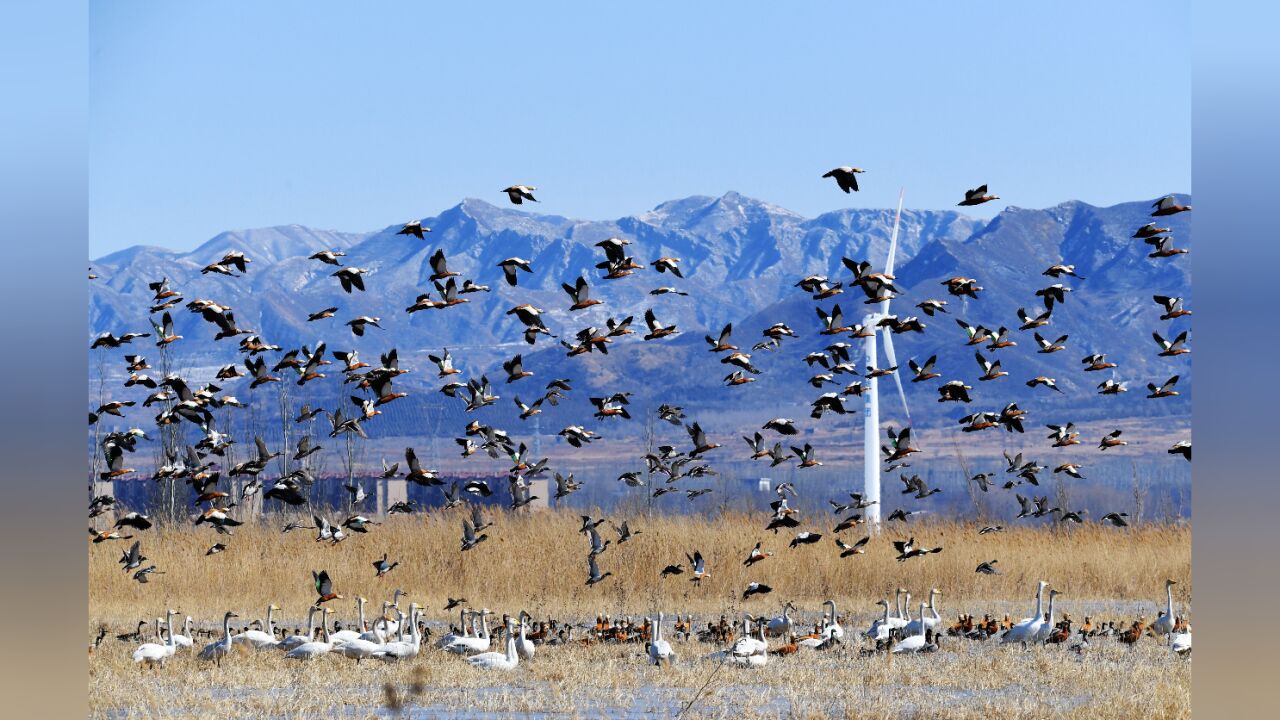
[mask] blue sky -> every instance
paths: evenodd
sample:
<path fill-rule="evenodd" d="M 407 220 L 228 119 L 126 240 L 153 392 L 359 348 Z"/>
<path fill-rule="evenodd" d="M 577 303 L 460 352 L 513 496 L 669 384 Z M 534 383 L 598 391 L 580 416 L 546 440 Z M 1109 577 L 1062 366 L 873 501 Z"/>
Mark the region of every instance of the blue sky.
<path fill-rule="evenodd" d="M 952 208 L 966 189 L 985 182 L 1004 199 L 975 213 L 988 215 L 1007 204 L 1039 208 L 1072 198 L 1105 205 L 1190 189 L 1190 12 L 1186 3 L 849 3 L 488 3 L 438 7 L 410 2 L 98 2 L 90 7 L 90 257 L 139 243 L 189 249 L 222 230 L 294 223 L 339 230 L 368 230 L 436 213 L 467 196 L 506 203 L 500 189 L 515 182 L 537 185 L 541 212 L 601 220 L 641 212 L 667 199 L 735 190 L 811 215 L 843 207 L 889 207 L 903 185 L 911 208 Z M 846 196 L 819 175 L 844 163 L 867 168 L 861 193 Z"/>

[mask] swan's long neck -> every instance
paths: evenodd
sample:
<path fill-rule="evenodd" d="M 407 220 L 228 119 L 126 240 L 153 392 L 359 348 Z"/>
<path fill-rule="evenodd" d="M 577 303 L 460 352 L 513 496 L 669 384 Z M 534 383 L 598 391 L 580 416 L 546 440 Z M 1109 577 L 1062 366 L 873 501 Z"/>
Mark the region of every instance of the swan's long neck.
<path fill-rule="evenodd" d="M 1039 585 L 1036 600 L 1036 607 L 1035 618 L 1037 621 L 1043 618 L 1043 609 L 1042 602 L 1044 585 Z"/>
<path fill-rule="evenodd" d="M 662 626 L 664 618 L 664 615 L 661 611 L 658 616 L 657 624 L 654 630 L 653 640 L 655 644 L 661 641 L 661 636 Z"/>
<path fill-rule="evenodd" d="M 902 611 L 902 619 L 908 622 L 912 621 L 909 614 L 910 593 L 905 593 L 906 599 Z M 923 609 L 923 603 L 922 606 Z"/>
<path fill-rule="evenodd" d="M 884 624 L 888 624 L 889 620 L 889 607 L 887 601 L 884 605 L 884 615 L 883 620 Z"/>
<path fill-rule="evenodd" d="M 173 615 L 170 612 L 167 616 L 166 622 L 168 633 L 168 640 L 166 644 L 170 646 L 175 646 L 176 642 L 173 631 L 172 620 Z"/>
<path fill-rule="evenodd" d="M 364 598 L 357 598 L 357 606 L 359 627 L 362 632 L 367 630 L 367 626 L 364 609 Z"/>
<path fill-rule="evenodd" d="M 517 662 L 516 647 L 516 642 L 514 633 L 510 632 L 510 628 L 508 627 L 506 646 L 506 658 L 509 663 L 513 663 Z M 523 634 L 523 626 L 522 628 L 522 636 Z"/>
<path fill-rule="evenodd" d="M 1166 615 L 1172 623 L 1173 619 L 1172 588 L 1172 586 L 1167 584 L 1166 587 L 1167 594 Z"/>
<path fill-rule="evenodd" d="M 924 611 L 925 611 L 926 603 L 921 603 L 920 610 L 920 618 L 921 620 L 917 629 L 916 635 L 922 636 L 925 634 Z"/>
<path fill-rule="evenodd" d="M 527 642 L 526 633 L 527 626 L 526 625 L 525 619 L 522 615 L 520 622 L 520 639 L 522 643 Z"/>
<path fill-rule="evenodd" d="M 904 613 L 901 598 L 902 594 L 900 590 L 895 590 L 895 616 L 898 618 L 904 618 Z"/>
<path fill-rule="evenodd" d="M 936 607 L 935 600 L 937 593 L 936 589 L 931 590 L 929 603 L 928 605 L 934 619 L 940 621 L 941 619 Z M 923 619 L 923 612 L 922 617 Z"/>
<path fill-rule="evenodd" d="M 1053 625 L 1054 609 L 1054 603 L 1055 595 L 1051 593 L 1049 598 L 1048 609 L 1048 624 Z"/>
<path fill-rule="evenodd" d="M 223 624 L 224 628 L 223 646 L 229 648 L 232 642 L 230 631 L 230 615 L 225 615 Z"/>
<path fill-rule="evenodd" d="M 308 640 L 311 640 L 314 634 L 314 627 L 315 607 L 309 609 L 308 618 L 308 629 L 307 636 Z"/>
<path fill-rule="evenodd" d="M 269 634 L 274 635 L 273 615 L 274 609 L 274 605 L 269 605 L 267 609 L 266 618 L 266 627 L 263 629 Z"/>
<path fill-rule="evenodd" d="M 825 603 L 830 609 L 830 624 L 834 625 L 836 622 L 837 613 L 835 604 L 833 600 L 829 600 Z"/>
<path fill-rule="evenodd" d="M 482 613 L 481 616 L 481 638 L 485 640 L 489 640 L 490 636 L 489 629 L 487 623 L 487 616 Z"/>

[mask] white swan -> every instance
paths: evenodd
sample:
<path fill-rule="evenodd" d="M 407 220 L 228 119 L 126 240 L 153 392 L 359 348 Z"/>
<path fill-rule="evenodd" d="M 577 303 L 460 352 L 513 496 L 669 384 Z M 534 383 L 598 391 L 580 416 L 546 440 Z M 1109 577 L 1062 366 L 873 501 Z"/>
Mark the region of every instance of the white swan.
<path fill-rule="evenodd" d="M 874 641 L 883 641 L 889 639 L 889 633 L 892 628 L 888 601 L 883 599 L 876 602 L 883 607 L 883 617 L 874 621 L 870 627 L 862 634 L 866 637 Z"/>
<path fill-rule="evenodd" d="M 326 606 L 321 612 L 321 631 L 323 640 L 307 642 L 297 646 L 287 652 L 284 657 L 290 659 L 308 660 L 327 654 L 333 650 L 333 644 L 330 640 L 328 627 L 327 616 L 334 611 Z"/>
<path fill-rule="evenodd" d="M 219 667 L 221 658 L 229 652 L 232 646 L 232 642 L 230 630 L 230 618 L 239 616 L 229 610 L 224 616 L 223 628 L 224 632 L 223 637 L 219 640 L 205 646 L 199 654 L 198 657 L 203 660 L 214 660 Z"/>
<path fill-rule="evenodd" d="M 1189 656 L 1192 651 L 1192 634 L 1190 628 L 1185 632 L 1169 634 L 1170 646 L 1171 651 L 1180 656 Z"/>
<path fill-rule="evenodd" d="M 140 645 L 132 654 L 132 660 L 136 663 L 146 663 L 149 667 L 158 664 L 162 664 L 175 653 L 177 647 L 173 644 L 172 623 L 172 617 L 176 612 L 170 608 L 167 613 L 168 617 L 167 621 L 170 633 L 168 642 L 163 643 L 151 642 Z M 157 639 L 159 638 L 160 630 L 160 619 L 156 618 L 155 623 Z"/>
<path fill-rule="evenodd" d="M 386 661 L 395 661 L 411 659 L 418 655 L 420 648 L 420 638 L 417 628 L 417 604 L 411 604 L 408 619 L 410 636 L 408 640 L 404 640 L 404 623 L 405 617 L 402 612 L 397 611 L 397 627 L 400 640 L 384 644 L 373 656 Z"/>
<path fill-rule="evenodd" d="M 468 611 L 465 609 L 459 609 L 460 618 L 459 623 L 459 633 L 451 632 L 443 635 L 437 643 L 437 647 L 444 647 L 450 644 L 457 639 L 471 636 L 470 627 L 468 624 Z"/>
<path fill-rule="evenodd" d="M 833 600 L 829 599 L 823 605 L 829 608 L 829 617 L 822 632 L 824 639 L 834 638 L 838 641 L 843 641 L 844 637 L 844 631 L 842 627 L 839 623 L 835 604 Z"/>
<path fill-rule="evenodd" d="M 1047 617 L 1035 634 L 1034 641 L 1038 643 L 1044 643 L 1053 632 L 1055 625 L 1054 600 L 1057 595 L 1062 594 L 1055 590 L 1050 590 Z"/>
<path fill-rule="evenodd" d="M 315 627 L 314 622 L 314 615 L 319 609 L 313 606 L 308 609 L 308 629 L 306 635 L 294 635 L 286 637 L 278 643 L 275 647 L 288 651 L 313 640 Z"/>
<path fill-rule="evenodd" d="M 925 629 L 937 631 L 941 618 L 934 606 L 936 596 L 942 594 L 936 588 L 932 588 L 930 592 L 928 604 L 921 606 L 926 607 L 932 612 L 932 616 L 928 616 L 922 611 L 919 618 L 910 621 L 903 629 L 903 636 L 912 636 Z"/>
<path fill-rule="evenodd" d="M 175 648 L 189 648 L 193 647 L 194 641 L 191 632 L 191 625 L 193 621 L 192 617 L 188 615 L 184 618 L 183 633 L 175 635 L 171 635 Z"/>
<path fill-rule="evenodd" d="M 1174 580 L 1169 579 L 1165 582 L 1167 598 L 1164 614 L 1150 625 L 1150 629 L 1155 635 L 1160 636 L 1171 634 L 1174 630 L 1175 620 L 1173 613 L 1172 586 L 1176 584 Z"/>
<path fill-rule="evenodd" d="M 749 617 L 743 620 L 743 635 L 734 642 L 730 649 L 730 654 L 736 657 L 747 657 L 767 651 L 767 644 L 763 637 L 764 631 L 764 622 L 758 622 L 757 626 L 760 630 L 760 638 L 752 637 L 750 633 Z"/>
<path fill-rule="evenodd" d="M 909 635 L 893 646 L 891 652 L 895 654 L 899 653 L 918 652 L 926 646 L 925 627 L 923 623 L 916 623 L 916 630 L 913 634 Z M 921 603 L 920 608 L 921 617 L 923 618 L 925 609 L 927 603 Z"/>
<path fill-rule="evenodd" d="M 508 619 L 505 623 L 507 640 L 506 641 L 505 653 L 487 652 L 467 658 L 468 662 L 474 667 L 487 670 L 502 670 L 509 671 L 514 670 L 518 666 L 519 660 L 515 635 Z"/>
<path fill-rule="evenodd" d="M 648 648 L 648 654 L 651 662 L 656 666 L 661 666 L 664 662 L 669 665 L 676 657 L 669 642 L 662 638 L 662 626 L 665 616 L 660 610 L 657 623 L 653 628 L 653 636 Z"/>
<path fill-rule="evenodd" d="M 781 636 L 785 636 L 789 634 L 793 631 L 793 622 L 790 616 L 790 611 L 795 608 L 789 600 L 783 607 L 781 615 L 773 618 L 768 621 L 767 630 L 769 635 Z"/>
<path fill-rule="evenodd" d="M 1025 619 L 1016 624 L 1001 636 L 1001 643 L 1020 642 L 1024 644 L 1033 640 L 1044 621 L 1042 604 L 1043 592 L 1048 585 L 1046 581 L 1039 581 L 1036 597 L 1036 609 L 1033 617 Z"/>
<path fill-rule="evenodd" d="M 520 615 L 519 635 L 516 646 L 517 652 L 521 659 L 528 661 L 532 659 L 535 653 L 535 646 L 533 642 L 527 638 L 527 626 L 526 619 L 531 619 L 527 612 L 522 611 Z"/>
<path fill-rule="evenodd" d="M 738 654 L 733 655 L 730 660 L 736 664 L 743 665 L 750 667 L 761 667 L 766 665 L 768 660 L 767 649 L 767 644 L 765 638 L 765 623 L 761 621 L 757 624 L 758 630 L 758 634 L 756 648 L 754 652 L 745 656 Z"/>
<path fill-rule="evenodd" d="M 384 601 L 383 606 L 383 613 L 382 617 L 374 622 L 374 629 L 380 632 L 385 638 L 398 633 L 399 620 L 394 620 L 387 613 L 390 608 L 395 608 L 399 618 L 399 612 L 398 603 L 401 596 L 408 594 L 400 589 L 396 589 L 393 594 L 393 599 L 389 602 Z"/>
<path fill-rule="evenodd" d="M 273 611 L 281 609 L 273 604 L 269 604 L 262 630 L 247 629 L 231 638 L 234 645 L 246 645 L 257 650 L 272 648 L 281 643 L 274 635 L 274 626 Z"/>
<path fill-rule="evenodd" d="M 470 655 L 488 651 L 490 647 L 490 635 L 486 617 L 491 613 L 488 609 L 483 609 L 479 611 L 481 622 L 481 633 L 477 636 L 456 638 L 444 647 L 446 651 L 458 654 Z"/>
<path fill-rule="evenodd" d="M 910 620 L 909 613 L 906 606 L 910 603 L 910 594 L 904 588 L 899 588 L 895 590 L 895 614 L 888 617 L 889 628 L 894 629 L 901 629 L 905 627 Z M 905 603 L 901 600 L 905 594 Z"/>
<path fill-rule="evenodd" d="M 357 620 L 356 630 L 346 629 L 331 633 L 331 641 L 337 644 L 346 643 L 353 640 L 362 639 L 372 644 L 373 640 L 361 637 L 365 634 L 367 626 L 365 618 L 364 605 L 367 601 L 364 597 L 356 596 Z"/>

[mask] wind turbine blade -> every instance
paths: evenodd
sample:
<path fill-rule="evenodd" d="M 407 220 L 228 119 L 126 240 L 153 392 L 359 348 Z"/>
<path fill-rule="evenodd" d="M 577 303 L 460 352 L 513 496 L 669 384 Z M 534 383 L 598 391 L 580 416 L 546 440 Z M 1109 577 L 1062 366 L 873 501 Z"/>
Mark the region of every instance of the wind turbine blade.
<path fill-rule="evenodd" d="M 893 377 L 903 406 L 907 427 L 911 426 L 911 419 L 905 396 L 904 386 L 901 377 L 900 371 L 893 371 Z M 883 328 L 885 351 L 886 357 L 891 367 L 897 366 L 897 362 L 892 339 L 892 334 L 888 328 Z"/>
<path fill-rule="evenodd" d="M 889 275 L 893 274 L 895 265 L 898 236 L 905 189 L 900 190 L 899 201 L 895 217 L 887 259 L 884 272 Z"/>

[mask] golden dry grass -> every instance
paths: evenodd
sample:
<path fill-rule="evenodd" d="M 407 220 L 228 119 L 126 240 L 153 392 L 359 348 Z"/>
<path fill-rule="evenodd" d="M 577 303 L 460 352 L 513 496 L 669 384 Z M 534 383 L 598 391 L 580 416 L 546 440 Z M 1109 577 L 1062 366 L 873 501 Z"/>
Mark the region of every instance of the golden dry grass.
<path fill-rule="evenodd" d="M 340 594 L 380 600 L 398 586 L 430 610 L 441 608 L 447 597 L 465 597 L 476 605 L 569 617 L 656 611 L 715 613 L 738 605 L 743 588 L 752 580 L 772 585 L 773 595 L 747 601 L 748 610 L 772 606 L 789 599 L 804 607 L 832 597 L 846 610 L 870 611 L 873 603 L 902 585 L 916 593 L 934 586 L 946 594 L 940 605 L 950 612 L 982 612 L 986 601 L 1029 599 L 1036 581 L 1044 578 L 1063 594 L 1063 600 L 1154 601 L 1161 596 L 1164 578 L 1176 579 L 1179 598 L 1191 597 L 1191 527 L 1153 523 L 1126 530 L 1091 524 L 1059 531 L 1009 525 L 1007 531 L 979 536 L 971 523 L 887 523 L 884 535 L 870 542 L 865 555 L 841 559 L 828 533 L 818 544 L 788 548 L 793 533 L 764 531 L 765 515 L 630 517 L 630 526 L 641 533 L 625 545 L 612 544 L 599 559 L 600 569 L 614 574 L 595 587 L 585 587 L 587 543 L 576 514 L 565 512 L 494 512 L 488 540 L 466 553 L 460 552 L 460 513 L 451 512 L 389 517 L 385 523 L 336 545 L 314 542 L 313 530 L 280 534 L 283 519 L 271 525 L 245 525 L 228 538 L 206 529 L 156 529 L 140 533 L 143 553 L 165 573 L 140 586 L 115 564 L 125 542 L 90 547 L 90 619 L 118 623 L 156 616 L 168 603 L 201 620 L 217 618 L 228 609 L 256 618 L 270 601 L 284 607 L 289 618 L 300 618 L 316 597 L 311 587 L 311 569 L 328 569 Z M 702 551 L 712 576 L 696 588 L 687 574 L 660 580 L 659 572 L 668 563 L 687 563 L 685 552 Z M 943 546 L 943 553 L 898 563 L 889 541 L 910 536 L 925 546 Z M 371 563 L 385 552 L 402 563 L 384 579 L 376 579 Z M 757 540 L 774 556 L 748 569 L 741 563 Z M 975 574 L 978 562 L 998 558 L 1003 576 Z M 206 558 L 207 547 L 222 540 L 228 551 Z M 842 534 L 849 543 L 862 536 L 861 528 Z M 617 540 L 607 524 L 600 527 L 604 538 Z M 345 615 L 350 603 L 338 602 L 335 608 Z"/>
<path fill-rule="evenodd" d="M 1014 649 L 967 641 L 949 642 L 939 654 L 894 659 L 857 657 L 854 637 L 875 615 L 875 601 L 902 585 L 918 596 L 935 586 L 944 592 L 938 607 L 946 618 L 962 612 L 1029 615 L 1034 581 L 1044 578 L 1062 592 L 1060 610 L 1120 621 L 1156 611 L 1165 578 L 1175 579 L 1178 612 L 1188 612 L 1191 594 L 1191 530 L 1188 526 L 1148 525 L 1124 530 L 1092 525 L 1061 531 L 1017 527 L 980 537 L 972 525 L 948 523 L 891 524 L 863 555 L 841 560 L 828 535 L 817 545 L 788 549 L 791 534 L 764 532 L 766 516 L 628 518 L 641 535 L 619 547 L 612 544 L 598 562 L 614 574 L 596 587 L 586 588 L 586 541 L 575 513 L 494 513 L 490 539 L 468 553 L 459 552 L 459 513 L 451 512 L 396 517 L 337 546 L 313 542 L 314 532 L 279 533 L 279 524 L 243 526 L 230 539 L 205 529 L 154 529 L 140 534 L 144 554 L 166 572 L 145 586 L 134 582 L 114 563 L 125 542 L 90 547 L 89 633 L 105 624 L 118 633 L 173 606 L 210 629 L 228 608 L 247 618 L 260 618 L 268 602 L 282 606 L 284 624 L 301 624 L 313 599 L 310 570 L 328 568 L 340 593 L 379 602 L 399 586 L 426 607 L 431 621 L 457 619 L 440 612 L 448 595 L 503 613 L 525 609 L 537 616 L 583 621 L 603 612 L 614 616 L 693 612 L 700 622 L 736 610 L 773 615 L 784 600 L 794 601 L 811 623 L 828 596 L 837 602 L 850 638 L 834 653 L 775 661 L 763 673 L 729 667 L 721 671 L 691 717 L 779 716 L 808 717 L 1187 717 L 1190 713 L 1190 665 L 1147 638 L 1133 652 L 1111 641 L 1098 641 L 1082 659 L 1060 648 Z M 239 653 L 218 669 L 182 655 L 155 673 L 137 669 L 128 657 L 134 646 L 109 638 L 90 659 L 91 712 L 96 716 L 127 708 L 154 717 L 247 717 L 317 715 L 345 702 L 352 717 L 372 716 L 384 699 L 384 682 L 403 690 L 421 672 L 424 692 L 410 700 L 426 718 L 460 707 L 497 713 L 543 711 L 590 718 L 622 711 L 670 714 L 706 680 L 714 665 L 691 661 L 715 648 L 696 642 L 676 644 L 683 661 L 662 673 L 643 665 L 640 646 L 548 647 L 513 675 L 480 674 L 455 657 L 431 650 L 400 667 L 328 657 L 299 668 L 276 653 Z M 659 569 L 701 548 L 713 576 L 697 588 L 683 576 L 659 580 Z M 944 552 L 904 563 L 894 561 L 890 540 L 907 534 Z M 376 579 L 370 563 L 385 551 L 402 563 L 386 579 Z M 776 555 L 750 569 L 741 562 L 757 540 Z M 741 602 L 741 590 L 753 579 L 773 586 L 773 594 Z M 1003 576 L 976 575 L 978 562 L 999 558 Z M 352 604 L 346 600 L 331 603 L 344 623 L 351 621 Z M 207 547 L 221 539 L 229 551 L 205 558 Z M 850 543 L 862 534 L 845 532 Z"/>
<path fill-rule="evenodd" d="M 946 642 L 937 654 L 861 657 L 850 647 L 769 660 L 765 669 L 736 668 L 698 659 L 714 648 L 696 641 L 672 643 L 680 659 L 662 670 L 645 664 L 640 645 L 545 646 L 513 673 L 479 672 L 458 657 L 428 648 L 416 659 L 403 664 L 361 663 L 332 655 L 302 664 L 284 660 L 278 651 L 238 651 L 219 668 L 182 653 L 161 670 L 149 671 L 133 666 L 125 649 L 112 648 L 90 659 L 90 715 L 97 717 L 126 710 L 143 717 L 205 718 L 214 717 L 371 717 L 387 703 L 387 684 L 411 717 L 516 717 L 537 711 L 563 717 L 671 716 L 706 683 L 709 688 L 686 717 L 716 718 L 757 717 L 964 718 L 1074 718 L 1098 720 L 1190 717 L 1190 661 L 1173 655 L 1152 639 L 1130 649 L 1112 641 L 1096 640 L 1082 657 L 1054 645 L 1025 649 L 962 640 Z"/>

